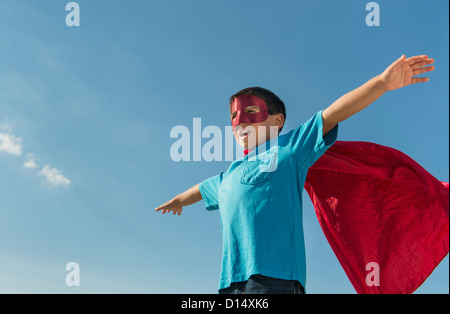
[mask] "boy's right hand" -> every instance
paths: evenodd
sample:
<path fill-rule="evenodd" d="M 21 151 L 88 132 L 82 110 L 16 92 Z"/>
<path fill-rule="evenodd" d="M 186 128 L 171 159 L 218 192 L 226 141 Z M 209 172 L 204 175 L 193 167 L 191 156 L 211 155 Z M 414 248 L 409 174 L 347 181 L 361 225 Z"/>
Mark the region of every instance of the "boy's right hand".
<path fill-rule="evenodd" d="M 155 211 L 162 211 L 162 214 L 172 211 L 174 215 L 176 214 L 181 215 L 182 208 L 181 203 L 180 201 L 175 198 L 168 202 L 155 208 Z"/>

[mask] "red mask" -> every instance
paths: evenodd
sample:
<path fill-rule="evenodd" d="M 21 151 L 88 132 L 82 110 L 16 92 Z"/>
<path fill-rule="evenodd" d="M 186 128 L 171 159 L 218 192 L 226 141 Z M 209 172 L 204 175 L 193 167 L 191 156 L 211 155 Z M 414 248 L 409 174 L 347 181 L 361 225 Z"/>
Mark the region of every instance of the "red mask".
<path fill-rule="evenodd" d="M 231 113 L 236 112 L 236 115 L 232 121 L 232 125 L 233 129 L 238 125 L 244 123 L 255 123 L 262 122 L 266 120 L 268 116 L 268 111 L 266 103 L 260 98 L 256 96 L 250 95 L 241 95 L 235 98 L 231 106 Z M 259 112 L 255 112 L 249 113 L 245 111 L 245 108 L 250 106 L 256 106 L 260 109 Z"/>

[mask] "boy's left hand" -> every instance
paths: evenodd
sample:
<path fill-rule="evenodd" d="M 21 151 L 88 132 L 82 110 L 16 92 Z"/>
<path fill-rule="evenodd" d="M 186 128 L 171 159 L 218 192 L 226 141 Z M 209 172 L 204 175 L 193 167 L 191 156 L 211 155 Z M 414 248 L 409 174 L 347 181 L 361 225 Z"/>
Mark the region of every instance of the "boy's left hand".
<path fill-rule="evenodd" d="M 388 67 L 380 76 L 383 82 L 386 91 L 390 91 L 412 84 L 426 82 L 430 79 L 426 77 L 413 77 L 415 76 L 424 73 L 432 71 L 435 69 L 435 66 L 428 66 L 433 63 L 435 59 L 431 59 L 426 55 L 414 56 L 407 59 L 405 55 L 403 55 Z"/>

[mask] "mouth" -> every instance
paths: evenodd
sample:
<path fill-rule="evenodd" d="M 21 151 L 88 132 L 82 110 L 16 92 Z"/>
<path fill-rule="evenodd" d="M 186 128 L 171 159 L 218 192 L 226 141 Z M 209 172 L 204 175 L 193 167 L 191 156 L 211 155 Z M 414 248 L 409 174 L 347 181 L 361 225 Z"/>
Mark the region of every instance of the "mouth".
<path fill-rule="evenodd" d="M 248 130 L 244 130 L 241 132 L 239 132 L 239 136 L 242 140 L 243 139 L 249 138 L 248 137 L 251 132 Z"/>

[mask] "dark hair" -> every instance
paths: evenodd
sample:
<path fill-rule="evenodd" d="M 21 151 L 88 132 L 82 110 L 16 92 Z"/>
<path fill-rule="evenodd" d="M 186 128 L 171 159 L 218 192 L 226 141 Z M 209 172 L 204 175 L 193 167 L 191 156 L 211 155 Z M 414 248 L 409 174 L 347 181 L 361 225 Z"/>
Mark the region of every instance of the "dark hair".
<path fill-rule="evenodd" d="M 250 87 L 242 90 L 231 96 L 230 101 L 230 107 L 233 102 L 235 98 L 241 95 L 251 95 L 256 96 L 262 99 L 266 103 L 268 110 L 268 114 L 276 114 L 281 113 L 286 121 L 286 111 L 285 106 L 282 100 L 276 95 L 272 92 L 266 89 L 259 87 Z M 280 133 L 283 127 L 281 127 L 279 131 Z"/>

